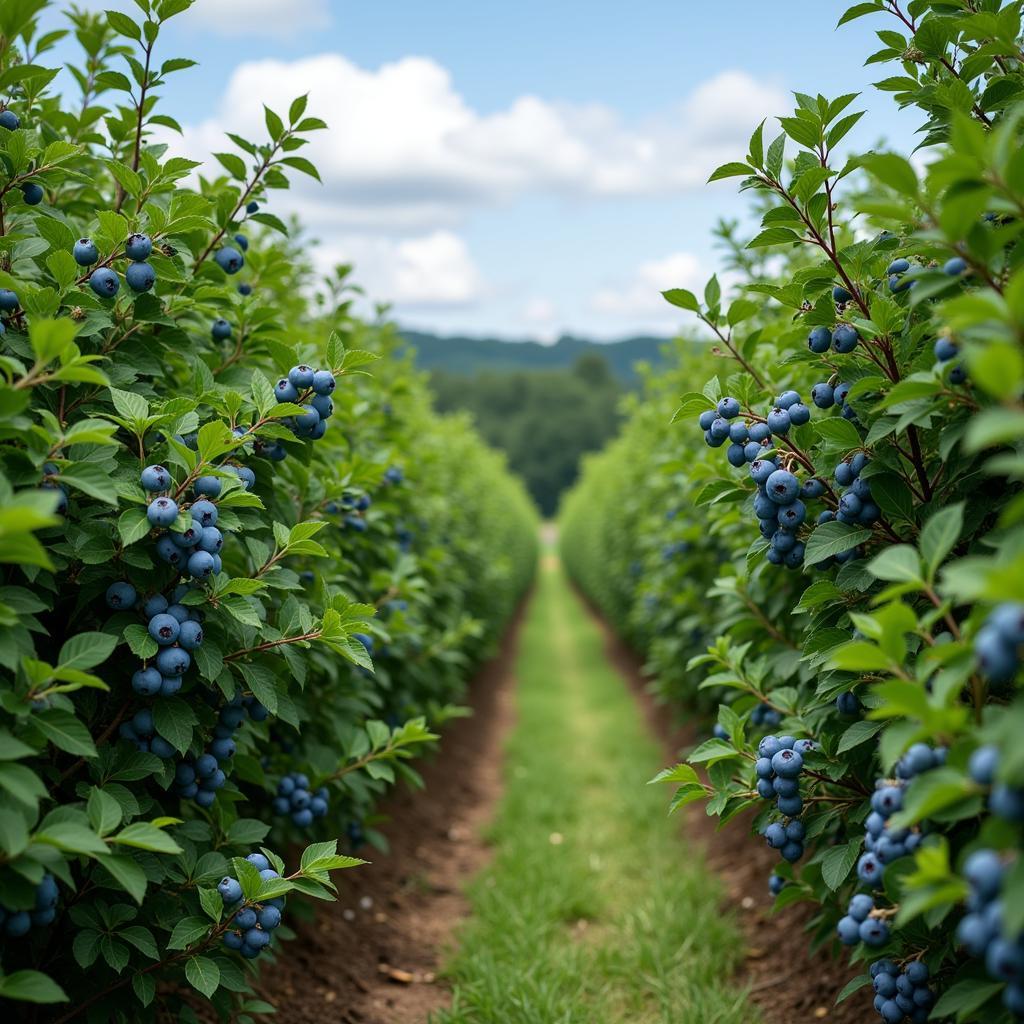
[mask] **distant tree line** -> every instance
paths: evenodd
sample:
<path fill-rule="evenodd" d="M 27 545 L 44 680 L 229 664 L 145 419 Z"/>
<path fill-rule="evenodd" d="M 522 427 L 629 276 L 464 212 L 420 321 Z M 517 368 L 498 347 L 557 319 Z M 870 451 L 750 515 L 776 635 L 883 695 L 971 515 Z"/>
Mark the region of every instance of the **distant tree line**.
<path fill-rule="evenodd" d="M 617 433 L 620 424 L 618 405 L 624 388 L 602 354 L 582 354 L 569 369 L 506 371 L 487 370 L 468 375 L 439 370 L 432 372 L 432 382 L 437 409 L 442 413 L 463 410 L 470 414 L 488 443 L 506 452 L 512 469 L 521 476 L 542 512 L 548 517 L 556 511 L 561 493 L 575 481 L 583 454 L 599 449 Z"/>

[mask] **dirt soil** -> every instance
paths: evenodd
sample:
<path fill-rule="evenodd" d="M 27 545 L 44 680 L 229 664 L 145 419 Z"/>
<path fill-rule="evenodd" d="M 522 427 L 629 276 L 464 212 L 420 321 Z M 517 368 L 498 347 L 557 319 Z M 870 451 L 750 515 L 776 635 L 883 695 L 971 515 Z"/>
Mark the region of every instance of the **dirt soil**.
<path fill-rule="evenodd" d="M 501 793 L 503 740 L 512 723 L 515 651 L 522 621 L 522 607 L 506 634 L 499 654 L 480 671 L 466 698 L 475 711 L 473 717 L 452 721 L 445 729 L 439 751 L 432 760 L 416 764 L 426 783 L 423 792 L 401 787 L 379 809 L 388 820 L 377 828 L 386 835 L 392 849 L 386 856 L 368 848 L 358 853 L 374 863 L 335 876 L 339 883 L 339 902 L 318 908 L 315 920 L 299 926 L 297 939 L 288 946 L 287 955 L 261 973 L 259 992 L 277 1005 L 277 1024 L 425 1024 L 430 1013 L 450 1004 L 450 991 L 436 976 L 469 906 L 462 889 L 487 862 L 491 853 L 481 833 L 492 818 Z"/>
<path fill-rule="evenodd" d="M 779 861 L 776 853 L 754 838 L 737 837 L 743 821 L 733 821 L 733 827 L 716 831 L 717 819 L 706 816 L 700 803 L 694 803 L 681 811 L 686 839 L 696 838 L 705 848 L 709 865 L 722 880 L 728 902 L 745 932 L 747 951 L 741 974 L 767 1024 L 794 1024 L 821 1020 L 837 1024 L 865 1024 L 879 1019 L 862 993 L 835 1007 L 835 997 L 855 973 L 823 952 L 808 956 L 809 937 L 804 928 L 814 911 L 810 904 L 795 904 L 774 915 L 770 911 L 773 902 L 767 891 L 767 879 Z M 604 633 L 607 654 L 631 685 L 652 731 L 666 743 L 666 765 L 678 761 L 680 749 L 696 745 L 700 738 L 693 724 L 676 724 L 668 708 L 657 703 L 649 692 L 637 656 L 610 629 L 596 612 Z"/>

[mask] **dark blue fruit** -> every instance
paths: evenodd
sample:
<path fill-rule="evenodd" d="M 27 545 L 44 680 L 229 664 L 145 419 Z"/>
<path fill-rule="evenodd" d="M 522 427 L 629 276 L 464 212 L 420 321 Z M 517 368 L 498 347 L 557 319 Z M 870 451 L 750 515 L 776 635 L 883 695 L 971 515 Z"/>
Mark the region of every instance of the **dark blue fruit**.
<path fill-rule="evenodd" d="M 151 264 L 144 262 L 132 262 L 125 272 L 125 281 L 132 290 L 139 293 L 148 291 L 154 286 L 156 279 L 155 271 Z"/>
<path fill-rule="evenodd" d="M 811 331 L 808 337 L 808 346 L 811 351 L 817 354 L 822 354 L 828 351 L 832 343 L 832 336 L 830 331 L 825 326 L 818 326 Z"/>
<path fill-rule="evenodd" d="M 232 275 L 237 273 L 244 265 L 244 258 L 240 252 L 235 248 L 230 246 L 224 246 L 217 251 L 214 256 L 215 261 L 227 274 Z"/>
<path fill-rule="evenodd" d="M 112 298 L 118 293 L 120 283 L 116 273 L 108 267 L 99 267 L 90 275 L 89 283 L 94 293 L 102 298 Z"/>
<path fill-rule="evenodd" d="M 855 349 L 859 341 L 859 337 L 856 330 L 852 325 L 846 324 L 840 324 L 834 329 L 832 337 L 832 345 L 836 352 L 843 354 L 851 352 Z"/>
<path fill-rule="evenodd" d="M 144 261 L 148 259 L 152 252 L 153 248 L 153 244 L 150 238 L 146 235 L 142 233 L 134 233 L 128 236 L 125 246 L 125 254 L 130 260 L 137 261 Z"/>

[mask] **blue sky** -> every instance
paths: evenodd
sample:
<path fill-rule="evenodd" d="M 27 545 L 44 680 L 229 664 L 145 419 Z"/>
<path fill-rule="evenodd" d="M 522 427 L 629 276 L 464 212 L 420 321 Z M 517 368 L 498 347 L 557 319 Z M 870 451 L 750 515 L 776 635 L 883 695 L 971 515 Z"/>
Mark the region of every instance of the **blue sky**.
<path fill-rule="evenodd" d="M 790 91 L 861 92 L 869 114 L 848 144 L 864 148 L 887 136 L 907 138 L 915 126 L 870 84 L 885 72 L 862 66 L 884 21 L 868 18 L 834 30 L 845 4 L 806 0 L 693 3 L 524 0 L 490 5 L 460 1 L 360 3 L 313 0 L 199 0 L 162 41 L 163 56 L 191 55 L 201 66 L 176 76 L 165 107 L 187 127 L 176 148 L 198 157 L 220 148 L 224 129 L 258 135 L 263 99 L 280 108 L 297 92 L 311 91 L 310 107 L 333 126 L 310 149 L 324 176 L 324 187 L 306 181 L 279 204 L 280 212 L 297 211 L 320 239 L 319 261 L 355 260 L 359 277 L 375 299 L 391 300 L 402 323 L 439 330 L 551 338 L 564 331 L 607 338 L 648 331 L 670 334 L 682 321 L 657 298 L 660 287 L 697 285 L 716 267 L 710 232 L 718 216 L 743 217 L 746 207 L 731 183 L 703 186 L 710 167 L 743 154 L 749 133 L 763 116 L 786 113 Z"/>

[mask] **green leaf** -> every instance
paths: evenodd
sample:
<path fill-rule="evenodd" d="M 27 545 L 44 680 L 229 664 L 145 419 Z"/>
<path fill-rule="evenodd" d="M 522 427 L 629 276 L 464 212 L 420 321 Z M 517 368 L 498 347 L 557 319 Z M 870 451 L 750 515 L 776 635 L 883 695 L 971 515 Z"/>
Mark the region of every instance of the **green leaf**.
<path fill-rule="evenodd" d="M 18 1001 L 42 1004 L 49 1004 L 69 1001 L 68 997 L 60 986 L 47 975 L 35 970 L 20 970 L 0 978 L 0 997 Z"/>
<path fill-rule="evenodd" d="M 877 579 L 894 582 L 903 582 L 918 581 L 923 582 L 919 555 L 916 549 L 909 545 L 898 544 L 885 549 L 873 558 L 867 565 L 868 571 Z"/>
<path fill-rule="evenodd" d="M 930 517 L 922 529 L 920 539 L 921 552 L 927 568 L 927 580 L 932 581 L 941 563 L 953 549 L 963 529 L 963 502 L 942 509 Z"/>
<path fill-rule="evenodd" d="M 109 634 L 97 632 L 84 632 L 71 637 L 62 647 L 58 656 L 58 665 L 62 668 L 69 668 L 83 670 L 95 667 L 105 661 L 113 651 L 117 643 L 117 638 Z"/>
<path fill-rule="evenodd" d="M 859 837 L 841 846 L 832 847 L 825 852 L 821 862 L 822 878 L 825 883 L 832 891 L 836 891 L 846 879 L 859 856 L 862 848 L 862 841 Z"/>
<path fill-rule="evenodd" d="M 179 845 L 163 830 L 148 822 L 136 822 L 127 826 L 120 832 L 111 838 L 111 842 L 154 852 L 179 855 L 182 851 Z"/>
<path fill-rule="evenodd" d="M 873 535 L 870 529 L 853 527 L 837 522 L 828 522 L 816 527 L 807 539 L 804 560 L 806 565 L 813 565 L 854 547 L 870 539 Z"/>
<path fill-rule="evenodd" d="M 185 754 L 191 742 L 194 727 L 198 724 L 198 720 L 192 708 L 186 700 L 180 697 L 164 697 L 153 704 L 153 718 L 156 731 L 180 752 Z"/>
<path fill-rule="evenodd" d="M 88 728 L 70 712 L 56 708 L 34 714 L 33 722 L 56 747 L 69 753 L 86 757 L 94 757 L 97 752 Z"/>
<path fill-rule="evenodd" d="M 167 944 L 168 950 L 184 950 L 208 934 L 212 926 L 208 919 L 195 916 L 187 916 L 176 923 Z"/>
<path fill-rule="evenodd" d="M 193 987 L 207 997 L 212 996 L 219 986 L 220 980 L 220 971 L 216 963 L 211 958 L 199 956 L 188 959 L 185 966 L 186 979 Z"/>

